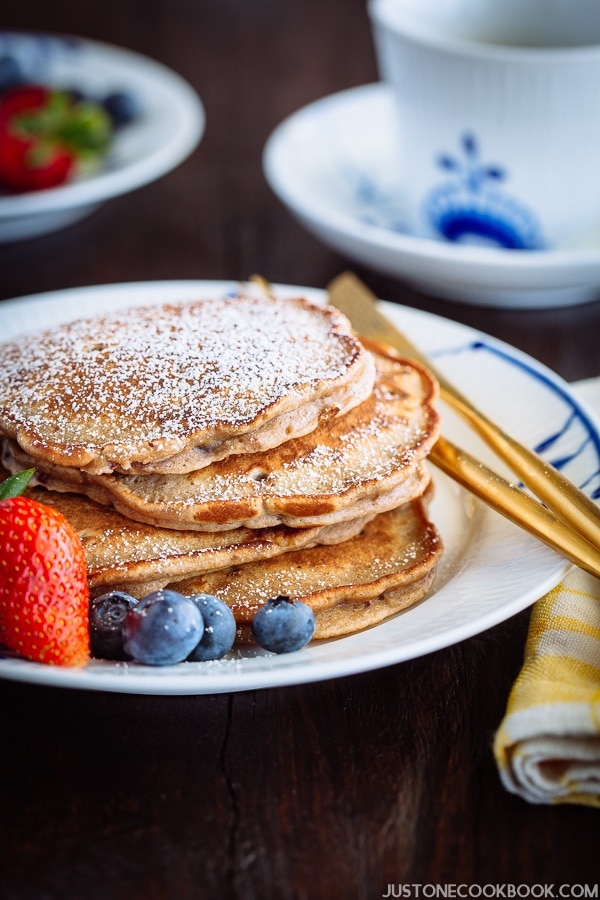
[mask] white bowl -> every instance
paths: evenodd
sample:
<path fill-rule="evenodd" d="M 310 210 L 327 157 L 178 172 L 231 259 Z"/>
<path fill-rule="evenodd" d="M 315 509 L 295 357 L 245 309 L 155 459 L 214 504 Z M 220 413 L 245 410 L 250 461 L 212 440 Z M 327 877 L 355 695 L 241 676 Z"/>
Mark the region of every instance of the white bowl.
<path fill-rule="evenodd" d="M 0 242 L 8 242 L 41 235 L 66 226 L 86 216 L 108 199 L 132 191 L 164 175 L 178 165 L 195 149 L 204 132 L 205 118 L 203 105 L 193 88 L 181 77 L 163 65 L 138 54 L 105 44 L 68 36 L 1 32 L 0 37 L 0 55 L 11 53 L 24 62 L 29 77 L 53 85 L 78 88 L 97 97 L 122 89 L 139 99 L 141 114 L 137 120 L 119 130 L 102 168 L 92 175 L 46 190 L 0 196 Z"/>

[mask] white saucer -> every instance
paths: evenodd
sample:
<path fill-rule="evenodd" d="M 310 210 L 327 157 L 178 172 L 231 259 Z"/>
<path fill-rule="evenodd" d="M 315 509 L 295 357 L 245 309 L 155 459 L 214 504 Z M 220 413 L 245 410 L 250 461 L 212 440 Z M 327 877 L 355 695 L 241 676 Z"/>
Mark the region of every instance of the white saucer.
<path fill-rule="evenodd" d="M 140 187 L 162 176 L 178 165 L 195 149 L 204 132 L 205 118 L 203 105 L 192 87 L 178 75 L 161 64 L 135 53 L 104 44 L 68 36 L 0 32 L 0 56 L 10 52 L 25 63 L 28 76 L 48 84 L 78 88 L 95 96 L 123 89 L 139 100 L 141 111 L 139 119 L 119 130 L 103 167 L 91 176 L 50 189 L 15 195 L 0 195 L 0 244 L 45 234 L 67 226 L 94 211 L 102 202 Z"/>
<path fill-rule="evenodd" d="M 600 298 L 600 209 L 597 233 L 583 236 L 572 246 L 548 251 L 516 251 L 454 244 L 407 234 L 402 202 L 403 180 L 411 175 L 398 170 L 398 131 L 390 90 L 378 82 L 326 97 L 293 114 L 276 128 L 264 147 L 263 164 L 265 175 L 274 192 L 306 228 L 337 251 L 377 271 L 400 278 L 435 296 L 483 306 L 523 308 L 542 308 L 574 305 Z"/>

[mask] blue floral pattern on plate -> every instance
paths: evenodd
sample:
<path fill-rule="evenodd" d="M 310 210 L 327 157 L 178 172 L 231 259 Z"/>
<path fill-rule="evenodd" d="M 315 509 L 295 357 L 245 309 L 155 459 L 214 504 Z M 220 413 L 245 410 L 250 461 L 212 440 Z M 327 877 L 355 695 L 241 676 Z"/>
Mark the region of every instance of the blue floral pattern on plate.
<path fill-rule="evenodd" d="M 586 474 L 577 486 L 593 500 L 600 500 L 600 435 L 595 425 L 570 393 L 562 389 L 559 383 L 545 375 L 543 371 L 501 347 L 480 339 L 476 339 L 467 343 L 438 350 L 430 354 L 431 358 L 457 357 L 463 354 L 488 354 L 501 360 L 503 365 L 516 367 L 524 372 L 528 378 L 538 382 L 564 406 L 564 414 L 560 420 L 552 419 L 552 430 L 537 440 L 532 449 L 543 457 L 555 468 L 560 471 L 567 470 L 574 465 L 591 449 L 595 464 L 588 470 L 589 461 L 584 468 Z M 570 473 L 565 472 L 568 478 Z"/>

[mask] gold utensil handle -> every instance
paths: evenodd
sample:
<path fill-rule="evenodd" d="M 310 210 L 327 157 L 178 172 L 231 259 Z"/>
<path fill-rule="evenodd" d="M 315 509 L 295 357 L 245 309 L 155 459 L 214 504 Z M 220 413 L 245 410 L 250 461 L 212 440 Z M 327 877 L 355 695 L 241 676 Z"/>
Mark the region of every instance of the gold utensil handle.
<path fill-rule="evenodd" d="M 376 307 L 377 297 L 352 273 L 343 273 L 328 286 L 330 302 L 347 315 L 357 333 L 387 343 L 400 352 L 426 365 L 439 381 L 442 398 L 456 410 L 525 484 L 532 491 L 552 509 L 556 515 L 589 540 L 596 548 L 600 548 L 600 508 L 564 476 L 535 453 L 520 444 L 482 413 L 438 371 L 431 363 Z"/>
<path fill-rule="evenodd" d="M 440 436 L 431 452 L 430 459 L 437 467 L 515 524 L 526 530 L 578 566 L 596 577 L 600 577 L 600 551 L 568 525 L 556 517 L 529 495 L 512 485 L 468 453 Z"/>
<path fill-rule="evenodd" d="M 457 391 L 449 395 L 447 389 L 442 395 L 471 424 L 473 428 L 522 481 L 532 491 L 542 500 L 562 519 L 600 549 L 600 509 L 570 481 L 556 469 L 508 435 L 481 413 L 473 408 Z"/>

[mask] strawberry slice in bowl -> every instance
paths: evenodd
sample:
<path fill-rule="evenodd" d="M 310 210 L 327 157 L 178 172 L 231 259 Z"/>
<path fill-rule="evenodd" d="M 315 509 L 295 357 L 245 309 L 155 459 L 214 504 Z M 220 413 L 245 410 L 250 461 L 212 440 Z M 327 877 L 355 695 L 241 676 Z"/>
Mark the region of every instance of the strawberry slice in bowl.
<path fill-rule="evenodd" d="M 202 138 L 205 126 L 204 106 L 195 89 L 177 73 L 158 61 L 119 47 L 70 35 L 33 32 L 8 32 L 0 30 L 0 99 L 15 89 L 40 86 L 63 95 L 61 100 L 90 102 L 103 110 L 111 123 L 111 140 L 105 152 L 97 159 L 95 139 L 90 148 L 77 125 L 76 164 L 61 182 L 55 172 L 42 171 L 35 187 L 24 188 L 17 175 L 19 187 L 9 187 L 0 180 L 0 244 L 41 236 L 72 225 L 91 214 L 108 200 L 131 192 L 167 174 L 190 155 Z M 44 140 L 40 153 L 48 161 L 48 143 L 57 152 L 56 142 Z M 14 145 L 10 151 L 10 178 L 15 178 Z M 65 158 L 55 168 L 70 169 Z"/>
<path fill-rule="evenodd" d="M 101 105 L 85 98 L 81 99 L 69 92 L 39 85 L 26 85 L 14 88 L 0 98 L 0 184 L 8 190 L 18 192 L 38 190 L 54 187 L 75 176 L 81 168 L 97 165 L 103 158 L 110 144 L 113 132 L 111 118 Z"/>

